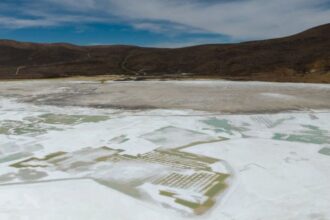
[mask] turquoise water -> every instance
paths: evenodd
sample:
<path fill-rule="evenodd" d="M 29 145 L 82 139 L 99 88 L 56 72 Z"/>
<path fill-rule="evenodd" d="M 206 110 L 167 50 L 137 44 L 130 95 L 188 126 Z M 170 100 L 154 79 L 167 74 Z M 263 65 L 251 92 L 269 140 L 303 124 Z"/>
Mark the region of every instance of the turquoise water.
<path fill-rule="evenodd" d="M 324 147 L 326 148 L 322 148 L 319 152 L 321 154 L 328 156 L 330 156 L 330 148 L 328 147 Z"/>
<path fill-rule="evenodd" d="M 215 131 L 220 133 L 221 132 L 228 133 L 226 134 L 233 135 L 234 133 L 235 132 L 242 132 L 248 130 L 244 127 L 238 127 L 231 124 L 228 120 L 224 119 L 219 119 L 214 117 L 209 119 L 202 121 L 206 124 L 213 127 Z"/>
<path fill-rule="evenodd" d="M 315 126 L 309 125 L 302 125 L 302 127 L 306 129 L 305 130 L 300 132 L 301 133 L 294 134 L 276 133 L 274 134 L 273 139 L 278 140 L 283 140 L 293 142 L 300 142 L 318 144 L 330 144 L 330 138 L 329 133 L 327 130 L 323 130 Z"/>
<path fill-rule="evenodd" d="M 63 130 L 55 126 L 58 125 L 75 125 L 83 123 L 95 123 L 108 120 L 110 117 L 103 115 L 76 115 L 54 114 L 43 114 L 43 115 L 31 117 L 27 117 L 20 121 L 18 120 L 6 120 L 0 121 L 0 134 L 9 135 L 38 135 L 46 133 L 50 130 Z"/>
<path fill-rule="evenodd" d="M 25 119 L 36 123 L 42 123 L 54 125 L 55 124 L 69 125 L 73 125 L 83 123 L 94 123 L 108 120 L 110 117 L 103 115 L 76 115 L 56 114 L 44 114 L 37 117 L 30 117 Z"/>

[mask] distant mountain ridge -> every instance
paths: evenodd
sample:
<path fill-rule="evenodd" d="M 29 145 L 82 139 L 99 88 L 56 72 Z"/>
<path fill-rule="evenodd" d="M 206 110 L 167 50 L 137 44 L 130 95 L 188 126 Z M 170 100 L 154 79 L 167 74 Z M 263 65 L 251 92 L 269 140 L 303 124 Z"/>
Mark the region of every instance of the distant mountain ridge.
<path fill-rule="evenodd" d="M 19 42 L 8 40 L 0 40 L 0 79 L 17 79 L 48 78 L 74 76 L 123 75 L 145 78 L 151 76 L 157 78 L 170 77 L 177 77 L 188 74 L 194 78 L 217 78 L 233 80 L 257 80 L 266 81 L 301 82 L 330 83 L 330 24 L 326 24 L 292 36 L 281 38 L 232 44 L 214 44 L 172 49 L 156 48 L 146 48 L 134 46 L 117 45 L 111 46 L 78 46 L 64 43 L 48 44 L 42 44 Z"/>

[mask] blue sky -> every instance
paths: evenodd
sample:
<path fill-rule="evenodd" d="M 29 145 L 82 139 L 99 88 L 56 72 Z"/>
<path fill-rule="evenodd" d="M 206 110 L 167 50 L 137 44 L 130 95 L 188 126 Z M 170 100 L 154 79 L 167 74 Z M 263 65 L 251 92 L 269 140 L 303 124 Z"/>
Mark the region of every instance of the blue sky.
<path fill-rule="evenodd" d="M 0 0 L 0 38 L 36 42 L 66 42 L 84 45 L 107 44 L 131 44 L 143 46 L 170 47 L 178 47 L 198 44 L 215 43 L 223 43 L 279 37 L 296 33 L 304 30 L 330 21 L 330 0 L 207 0 Z"/>

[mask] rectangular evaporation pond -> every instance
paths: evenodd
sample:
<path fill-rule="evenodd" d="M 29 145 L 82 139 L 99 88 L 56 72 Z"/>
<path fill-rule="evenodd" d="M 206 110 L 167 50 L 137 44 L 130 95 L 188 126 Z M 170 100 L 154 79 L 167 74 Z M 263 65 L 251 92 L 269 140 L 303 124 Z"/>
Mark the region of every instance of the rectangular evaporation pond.
<path fill-rule="evenodd" d="M 326 148 L 322 148 L 319 152 L 321 154 L 325 155 L 330 156 L 330 148 L 324 147 Z"/>
<path fill-rule="evenodd" d="M 22 158 L 32 156 L 32 154 L 27 152 L 19 152 L 21 153 L 17 153 L 9 155 L 4 157 L 0 157 L 0 163 L 5 163 L 11 161 L 22 159 Z"/>

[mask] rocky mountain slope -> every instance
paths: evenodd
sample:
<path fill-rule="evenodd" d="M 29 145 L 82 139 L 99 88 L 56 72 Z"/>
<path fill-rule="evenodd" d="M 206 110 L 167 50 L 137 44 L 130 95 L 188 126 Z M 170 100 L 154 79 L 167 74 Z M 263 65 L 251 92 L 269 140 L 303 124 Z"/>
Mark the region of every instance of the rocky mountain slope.
<path fill-rule="evenodd" d="M 330 83 L 330 24 L 326 24 L 295 35 L 282 38 L 233 44 L 215 44 L 173 49 L 151 48 L 118 45 L 114 46 L 79 46 L 68 44 L 45 44 L 25 43 L 7 40 L 0 40 L 0 79 L 22 79 L 64 77 L 81 75 L 85 76 L 106 75 L 124 75 L 141 78 L 154 77 L 158 78 L 188 76 L 194 78 L 214 78 L 236 80 L 258 80 L 267 81 L 300 82 Z"/>

